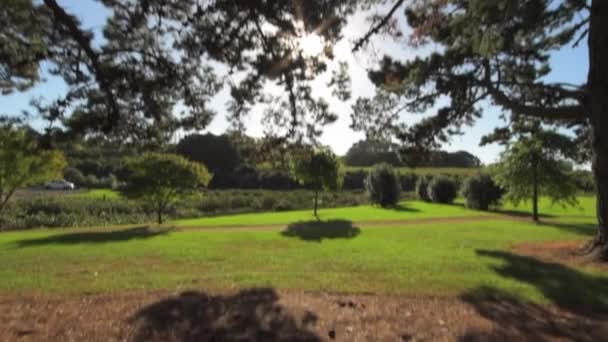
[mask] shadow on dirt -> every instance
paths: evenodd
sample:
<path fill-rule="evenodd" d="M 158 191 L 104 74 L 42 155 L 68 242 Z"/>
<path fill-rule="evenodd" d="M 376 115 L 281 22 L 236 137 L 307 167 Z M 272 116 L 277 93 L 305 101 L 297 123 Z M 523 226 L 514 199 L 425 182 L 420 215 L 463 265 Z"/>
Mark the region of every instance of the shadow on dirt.
<path fill-rule="evenodd" d="M 232 296 L 212 295 L 199 292 L 187 292 L 175 297 L 166 298 L 143 308 L 134 315 L 129 321 L 135 327 L 133 341 L 320 341 L 319 337 L 310 330 L 317 322 L 317 317 L 314 313 L 307 311 L 297 318 L 288 313 L 286 309 L 278 303 L 279 298 L 277 293 L 271 288 L 244 290 Z"/>
<path fill-rule="evenodd" d="M 603 340 L 608 332 L 608 327 L 606 323 L 608 316 L 597 314 L 583 314 L 570 312 L 536 304 L 526 303 L 506 292 L 490 287 L 480 287 L 461 296 L 462 300 L 471 304 L 479 315 L 494 323 L 494 328 L 490 330 L 470 330 L 460 337 L 459 341 L 551 341 L 558 340 L 587 341 L 591 342 Z"/>

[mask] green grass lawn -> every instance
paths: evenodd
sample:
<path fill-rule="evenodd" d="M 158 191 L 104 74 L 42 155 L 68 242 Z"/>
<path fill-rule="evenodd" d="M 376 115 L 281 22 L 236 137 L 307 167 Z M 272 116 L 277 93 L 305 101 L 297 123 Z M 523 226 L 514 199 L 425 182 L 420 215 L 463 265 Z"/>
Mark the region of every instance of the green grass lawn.
<path fill-rule="evenodd" d="M 491 215 L 492 213 L 470 210 L 463 207 L 462 202 L 454 205 L 440 205 L 417 201 L 403 202 L 397 209 L 384 209 L 374 206 L 363 206 L 344 208 L 320 209 L 319 214 L 320 219 L 325 220 L 345 219 L 355 222 L 378 221 L 386 221 L 454 217 L 465 217 L 485 215 Z M 316 220 L 311 209 L 298 211 L 259 213 L 202 218 L 179 220 L 172 223 L 177 226 L 184 227 L 242 226 L 285 224 L 302 221 Z M 563 207 L 559 205 L 554 205 L 546 198 L 542 199 L 539 206 L 541 214 L 553 216 L 593 216 L 595 211 L 595 199 L 591 197 L 580 197 L 578 207 Z M 522 203 L 516 207 L 506 203 L 501 210 L 518 212 L 524 214 L 529 212 L 530 203 Z"/>
<path fill-rule="evenodd" d="M 369 221 L 384 221 L 448 217 L 461 217 L 485 215 L 488 214 L 465 209 L 462 205 L 439 205 L 416 201 L 402 202 L 396 209 L 384 209 L 374 206 L 367 205 L 354 207 L 323 209 L 319 209 L 319 219 L 324 220 L 344 219 L 356 222 Z M 261 225 L 287 224 L 302 221 L 315 220 L 312 209 L 293 211 L 244 214 L 180 220 L 173 222 L 176 226 L 187 227 L 236 226 Z"/>
<path fill-rule="evenodd" d="M 69 294 L 163 288 L 180 289 L 196 288 L 223 289 L 263 286 L 288 289 L 450 296 L 495 293 L 504 293 L 533 301 L 608 307 L 608 275 L 592 269 L 579 269 L 512 254 L 510 247 L 515 243 L 526 241 L 586 239 L 594 233 L 593 216 L 553 218 L 550 224 L 536 225 L 531 223 L 496 220 L 453 223 L 431 223 L 381 228 L 353 224 L 353 217 L 370 219 L 365 214 L 374 213 L 379 217 L 393 217 L 397 214 L 433 217 L 447 210 L 460 215 L 479 215 L 457 206 L 438 206 L 413 202 L 408 205 L 420 212 L 401 212 L 365 207 L 325 211 L 323 218 L 332 220 L 319 223 L 297 223 L 271 230 L 255 231 L 230 230 L 162 231 L 144 227 L 110 230 L 41 230 L 0 234 L 0 292 L 35 292 Z M 246 218 L 256 224 L 252 215 L 239 215 Z M 298 220 L 304 217 L 291 213 Z"/>

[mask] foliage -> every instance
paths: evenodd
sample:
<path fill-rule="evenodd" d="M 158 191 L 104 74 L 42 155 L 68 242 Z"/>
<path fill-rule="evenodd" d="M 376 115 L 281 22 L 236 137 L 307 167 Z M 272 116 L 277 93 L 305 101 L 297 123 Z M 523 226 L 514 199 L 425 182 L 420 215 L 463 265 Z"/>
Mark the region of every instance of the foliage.
<path fill-rule="evenodd" d="M 409 172 L 408 173 L 402 174 L 401 173 L 399 177 L 402 191 L 407 192 L 412 192 L 416 191 L 416 185 L 419 178 L 415 173 Z"/>
<path fill-rule="evenodd" d="M 27 136 L 27 131 L 22 128 L 15 127 L 10 123 L 0 125 L 0 213 L 18 188 L 34 185 L 38 185 L 46 181 L 62 177 L 62 172 L 66 165 L 65 159 L 59 151 L 45 150 L 40 149 L 33 140 Z"/>
<path fill-rule="evenodd" d="M 467 178 L 462 187 L 462 194 L 465 199 L 465 204 L 467 208 L 487 211 L 489 207 L 498 205 L 503 194 L 503 190 L 497 186 L 491 176 L 486 174 L 478 174 L 478 175 Z"/>
<path fill-rule="evenodd" d="M 370 172 L 365 182 L 367 191 L 370 197 L 371 202 L 382 207 L 389 207 L 394 206 L 399 202 L 401 191 L 401 187 L 398 176 L 393 167 L 388 164 L 378 164 Z"/>
<path fill-rule="evenodd" d="M 260 174 L 256 168 L 246 165 L 239 165 L 232 174 L 232 178 L 234 179 L 234 187 L 238 189 L 255 189 L 260 187 Z"/>
<path fill-rule="evenodd" d="M 455 181 L 445 176 L 440 176 L 432 179 L 429 183 L 427 192 L 429 197 L 432 202 L 446 204 L 450 204 L 456 199 L 458 190 L 457 183 L 456 185 Z"/>
<path fill-rule="evenodd" d="M 594 183 L 593 175 L 591 171 L 583 170 L 576 170 L 572 172 L 572 174 L 574 179 L 578 190 L 584 193 L 593 193 L 595 190 L 595 181 Z"/>
<path fill-rule="evenodd" d="M 353 110 L 353 127 L 372 133 L 379 131 L 376 125 L 382 125 L 385 131 L 393 131 L 404 145 L 405 150 L 411 153 L 438 147 L 463 126 L 469 124 L 482 115 L 480 103 L 488 99 L 515 115 L 524 115 L 548 119 L 568 119 L 574 125 L 583 127 L 584 88 L 544 82 L 542 78 L 551 72 L 549 55 L 556 49 L 570 46 L 590 25 L 585 1 L 565 1 L 553 7 L 551 2 L 502 0 L 494 1 L 416 0 L 409 3 L 404 14 L 411 29 L 410 43 L 417 49 L 432 43 L 442 48 L 418 58 L 407 58 L 402 62 L 386 56 L 377 68 L 369 73 L 369 78 L 378 86 L 378 95 L 372 99 L 359 98 Z M 413 125 L 402 125 L 398 122 L 401 112 L 422 113 L 432 108 L 444 97 L 449 98 L 437 109 L 436 114 Z M 400 108 L 399 111 L 381 111 L 380 108 Z"/>
<path fill-rule="evenodd" d="M 86 182 L 86 178 L 80 170 L 76 168 L 71 167 L 67 167 L 63 172 L 63 178 L 68 181 L 74 183 L 77 187 L 81 187 L 85 185 Z"/>
<path fill-rule="evenodd" d="M 223 135 L 217 136 L 209 133 L 204 135 L 198 134 L 189 135 L 180 140 L 175 149 L 176 153 L 188 159 L 205 165 L 214 176 L 209 187 L 216 188 L 225 188 L 230 181 L 230 177 L 240 163 L 240 157 L 238 151 L 227 136 Z"/>
<path fill-rule="evenodd" d="M 156 207 L 158 216 L 158 223 L 162 224 L 162 214 L 166 210 L 167 206 L 175 202 L 184 196 L 191 194 L 200 187 L 208 184 L 211 178 L 211 174 L 207 170 L 204 165 L 190 161 L 180 156 L 168 154 L 147 153 L 139 157 L 134 159 L 130 162 L 131 176 L 127 185 L 123 190 L 123 194 L 130 198 L 135 198 L 150 202 Z"/>
<path fill-rule="evenodd" d="M 499 185 L 507 190 L 507 199 L 516 205 L 522 201 L 531 200 L 536 203 L 538 196 L 548 196 L 554 203 L 576 204 L 576 183 L 571 173 L 564 170 L 563 165 L 560 161 L 559 152 L 545 144 L 536 136 L 523 137 L 517 142 L 511 145 L 506 151 L 501 154 L 501 159 L 496 168 L 496 179 Z"/>
<path fill-rule="evenodd" d="M 296 179 L 302 184 L 310 186 L 315 193 L 322 191 L 336 191 L 342 187 L 343 179 L 343 174 L 341 168 L 341 163 L 337 156 L 327 147 L 322 149 L 315 149 L 308 153 L 304 153 L 298 156 L 293 160 L 291 172 Z M 314 208 L 314 212 L 316 216 L 318 202 L 315 195 Z"/>
<path fill-rule="evenodd" d="M 426 202 L 430 202 L 431 200 L 430 195 L 429 197 L 428 186 L 431 181 L 432 181 L 433 177 L 431 176 L 420 176 L 416 184 L 416 194 L 418 198 L 419 199 Z"/>
<path fill-rule="evenodd" d="M 398 147 L 394 144 L 377 141 L 362 140 L 357 142 L 351 146 L 344 157 L 344 163 L 349 166 L 371 166 L 376 164 L 385 163 L 395 166 L 397 166 L 401 164 L 398 153 Z"/>
<path fill-rule="evenodd" d="M 45 227 L 76 227 L 109 226 L 128 224 L 147 224 L 158 219 L 156 209 L 152 203 L 125 198 L 110 190 L 93 190 L 84 192 L 78 191 L 70 194 L 41 192 L 27 195 L 18 193 L 16 199 L 8 203 L 4 217 L 0 221 L 0 228 L 11 229 L 27 229 Z M 213 190 L 183 198 L 177 205 L 166 208 L 165 215 L 172 220 L 243 213 L 283 211 L 287 209 L 291 210 L 312 209 L 314 193 L 307 190 L 273 191 L 258 190 Z M 356 206 L 367 202 L 367 195 L 362 192 L 332 192 L 319 194 L 319 200 L 328 208 Z"/>
<path fill-rule="evenodd" d="M 349 171 L 345 172 L 344 176 L 343 187 L 346 190 L 361 190 L 365 189 L 365 181 L 369 172 L 362 170 L 358 170 L 356 171 Z"/>
<path fill-rule="evenodd" d="M 401 159 L 399 146 L 393 143 L 368 140 L 362 140 L 352 145 L 344 157 L 344 161 L 346 165 L 363 167 L 383 163 L 387 163 L 396 166 L 406 165 Z M 419 158 L 415 166 L 420 167 L 445 168 L 453 167 L 454 168 L 479 168 L 481 164 L 480 160 L 475 156 L 465 151 L 450 152 L 442 151 L 430 151 Z"/>

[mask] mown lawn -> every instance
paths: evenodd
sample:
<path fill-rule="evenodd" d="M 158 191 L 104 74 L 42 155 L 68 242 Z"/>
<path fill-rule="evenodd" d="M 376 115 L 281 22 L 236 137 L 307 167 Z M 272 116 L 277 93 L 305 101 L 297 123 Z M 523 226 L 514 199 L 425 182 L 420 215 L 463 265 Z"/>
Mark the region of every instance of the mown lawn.
<path fill-rule="evenodd" d="M 461 202 L 451 205 L 442 205 L 427 203 L 419 201 L 408 201 L 401 203 L 397 209 L 384 209 L 374 206 L 363 206 L 344 208 L 322 209 L 318 212 L 320 219 L 325 220 L 345 219 L 355 222 L 385 221 L 455 217 L 464 217 L 483 216 L 497 214 L 501 211 L 512 212 L 519 214 L 527 214 L 532 206 L 528 203 L 522 203 L 517 207 L 507 203 L 495 213 L 491 213 L 466 209 Z M 285 224 L 302 221 L 316 220 L 311 210 L 246 214 L 179 220 L 172 223 L 177 226 L 184 227 L 242 226 Z M 594 215 L 595 209 L 595 199 L 591 197 L 580 197 L 578 207 L 566 207 L 552 204 L 550 200 L 543 198 L 539 205 L 540 214 L 548 216 L 577 216 L 590 217 Z"/>
<path fill-rule="evenodd" d="M 402 227 L 368 227 L 352 223 L 353 217 L 336 217 L 333 221 L 300 223 L 269 230 L 189 230 L 175 231 L 144 227 L 124 228 L 117 230 L 74 230 L 14 232 L 0 234 L 0 291 L 74 294 L 160 288 L 183 289 L 193 288 L 222 289 L 262 286 L 290 289 L 448 296 L 465 294 L 506 293 L 528 300 L 544 302 L 579 303 L 590 306 L 608 306 L 608 276 L 600 271 L 589 269 L 578 269 L 513 254 L 509 249 L 516 242 L 551 240 L 582 240 L 594 233 L 593 217 L 552 218 L 552 223 L 540 225 L 511 221 L 483 221 L 415 224 Z M 428 204 L 410 203 L 411 207 L 430 217 L 446 209 Z M 396 213 L 388 210 L 383 217 L 393 217 Z M 466 208 L 449 207 L 461 212 L 465 216 Z M 346 212 L 356 216 L 356 208 Z"/>

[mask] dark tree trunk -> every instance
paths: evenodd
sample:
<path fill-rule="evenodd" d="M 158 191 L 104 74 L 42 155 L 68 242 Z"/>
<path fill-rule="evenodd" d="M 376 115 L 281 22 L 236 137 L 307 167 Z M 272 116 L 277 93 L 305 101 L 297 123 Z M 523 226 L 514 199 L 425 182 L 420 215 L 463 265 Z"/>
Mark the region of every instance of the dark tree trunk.
<path fill-rule="evenodd" d="M 538 185 L 538 172 L 536 162 L 533 168 L 533 200 L 532 198 L 533 204 L 533 220 L 536 222 L 540 221 L 539 220 L 538 203 L 539 198 Z"/>
<path fill-rule="evenodd" d="M 161 205 L 158 206 L 157 217 L 157 221 L 159 225 L 162 225 L 163 221 L 162 213 L 163 211 L 163 206 Z"/>
<path fill-rule="evenodd" d="M 606 0 L 592 0 L 592 6 L 588 41 L 589 47 L 588 108 L 592 132 L 592 140 L 593 158 L 592 165 L 596 186 L 598 231 L 596 237 L 591 244 L 591 251 L 597 258 L 608 261 L 608 130 L 608 24 L 608 5 Z"/>
<path fill-rule="evenodd" d="M 315 190 L 314 195 L 314 216 L 318 219 L 317 211 L 318 205 L 318 190 Z"/>

